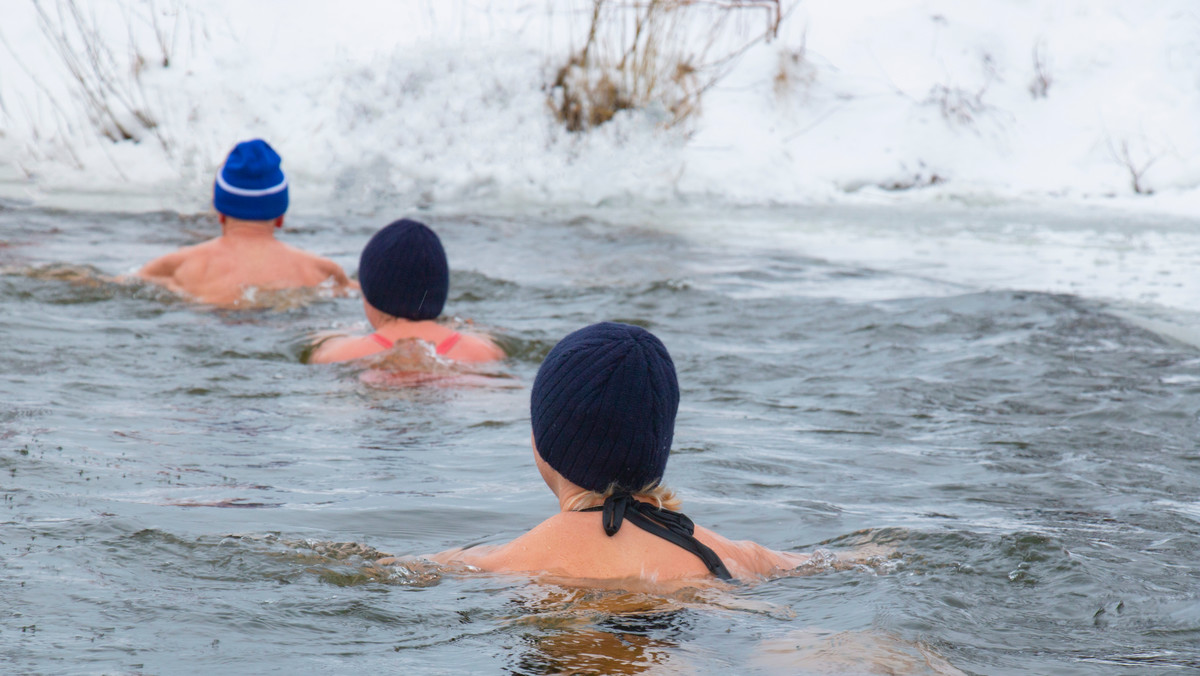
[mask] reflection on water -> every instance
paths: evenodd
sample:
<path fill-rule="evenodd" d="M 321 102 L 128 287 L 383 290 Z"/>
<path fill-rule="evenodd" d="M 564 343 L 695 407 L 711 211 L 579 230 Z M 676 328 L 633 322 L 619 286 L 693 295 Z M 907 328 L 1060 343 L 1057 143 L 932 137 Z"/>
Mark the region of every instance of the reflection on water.
<path fill-rule="evenodd" d="M 519 387 L 517 383 L 503 366 L 488 362 L 481 363 L 459 362 L 442 358 L 436 354 L 433 344 L 415 338 L 397 341 L 391 349 L 361 360 L 357 365 L 364 370 L 359 377 L 361 383 L 385 389 L 398 389 L 421 386 L 430 387 Z"/>
<path fill-rule="evenodd" d="M 871 632 L 825 632 L 809 630 L 800 630 L 763 642 L 753 662 L 754 666 L 775 673 L 804 674 L 877 674 L 893 676 L 925 674 L 940 676 L 966 676 L 964 672 L 952 666 L 945 657 L 923 642 L 909 642 L 889 633 Z"/>
<path fill-rule="evenodd" d="M 513 665 L 513 672 L 529 674 L 639 674 L 651 672 L 658 673 L 691 673 L 696 667 L 677 663 L 672 650 L 676 644 L 642 634 L 582 627 L 574 629 L 563 629 L 528 637 L 523 644 L 526 650 Z"/>
<path fill-rule="evenodd" d="M 1179 673 L 1198 664 L 1200 515 L 1195 488 L 1200 482 L 1200 353 L 1173 328 L 1193 320 L 1173 306 L 1110 305 L 1102 298 L 962 280 L 970 261 L 947 263 L 951 273 L 899 259 L 871 267 L 821 259 L 826 242 L 877 236 L 868 222 L 887 222 L 888 239 L 924 240 L 927 223 L 973 222 L 961 236 L 1003 236 L 1002 214 L 825 212 L 825 226 L 800 217 L 765 225 L 730 213 L 725 234 L 562 219 L 435 218 L 454 269 L 449 304 L 501 342 L 511 358 L 485 371 L 441 362 L 422 345 L 407 344 L 371 363 L 313 366 L 303 362 L 314 335 L 363 331 L 360 302 L 304 293 L 273 300 L 263 309 L 214 310 L 195 306 L 155 287 L 109 281 L 155 256 L 208 235 L 207 224 L 170 215 L 75 214 L 14 208 L 0 211 L 0 338 L 0 561 L 0 652 L 13 672 L 163 673 L 190 670 L 577 673 Z M 602 589 L 445 569 L 420 558 L 447 548 L 508 541 L 557 509 L 533 466 L 529 448 L 528 387 L 544 354 L 565 333 L 602 318 L 637 322 L 660 334 L 675 358 L 683 393 L 668 481 L 697 522 L 731 537 L 816 555 L 811 566 L 772 581 L 669 591 Z M 288 242 L 331 257 L 350 271 L 378 222 L 347 218 L 314 224 L 298 218 Z M 1088 222 L 1120 233 L 1125 224 Z"/>
<path fill-rule="evenodd" d="M 248 287 L 243 297 L 228 307 L 215 307 L 193 303 L 187 298 L 161 287 L 127 275 L 111 276 L 90 265 L 57 262 L 39 265 L 16 265 L 0 266 L 0 275 L 17 275 L 39 280 L 54 280 L 64 282 L 70 286 L 62 288 L 70 292 L 57 302 L 64 303 L 83 303 L 110 300 L 120 294 L 154 298 L 163 302 L 187 303 L 196 311 L 220 313 L 266 311 L 280 312 L 299 309 L 316 302 L 338 297 L 330 283 L 319 286 L 271 290 Z"/>
<path fill-rule="evenodd" d="M 674 673 L 680 668 L 675 652 L 679 638 L 689 636 L 688 611 L 669 598 L 615 591 L 591 590 L 549 587 L 528 592 L 516 604 L 521 614 L 510 621 L 511 628 L 522 633 L 523 652 L 512 663 L 513 672 L 534 674 L 589 673 L 640 674 L 648 671 Z"/>

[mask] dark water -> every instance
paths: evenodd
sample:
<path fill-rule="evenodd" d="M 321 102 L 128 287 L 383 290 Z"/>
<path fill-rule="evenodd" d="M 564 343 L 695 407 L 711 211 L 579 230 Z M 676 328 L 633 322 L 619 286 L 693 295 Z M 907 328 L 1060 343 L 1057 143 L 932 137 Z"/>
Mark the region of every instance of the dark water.
<path fill-rule="evenodd" d="M 391 388 L 364 382 L 355 366 L 310 367 L 300 362 L 309 333 L 334 327 L 360 328 L 361 306 L 355 299 L 319 300 L 275 312 L 204 311 L 151 289 L 93 282 L 87 265 L 107 276 L 129 271 L 150 257 L 213 234 L 211 221 L 176 216 L 61 213 L 6 206 L 0 213 L 0 313 L 4 347 L 0 365 L 0 655 L 12 673 L 450 673 L 842 673 L 1169 674 L 1200 670 L 1200 349 L 1138 323 L 1106 299 L 942 279 L 927 270 L 892 271 L 810 257 L 802 247 L 665 232 L 633 219 L 429 217 L 446 242 L 454 273 L 448 311 L 494 329 L 513 357 L 486 387 Z M 724 534 L 794 551 L 876 546 L 896 551 L 888 562 L 670 596 L 572 589 L 511 578 L 449 573 L 418 563 L 383 572 L 369 567 L 373 549 L 336 549 L 343 542 L 408 556 L 514 537 L 557 508 L 531 464 L 527 391 L 540 360 L 559 336 L 602 318 L 640 323 L 660 335 L 676 359 L 683 395 L 668 483 L 681 492 L 688 515 Z M 362 218 L 322 222 L 297 216 L 284 238 L 354 268 L 361 245 L 382 222 Z M 902 223 L 951 222 L 943 213 L 888 214 Z M 865 215 L 825 212 L 830 232 Z M 731 214 L 728 233 L 755 228 Z"/>

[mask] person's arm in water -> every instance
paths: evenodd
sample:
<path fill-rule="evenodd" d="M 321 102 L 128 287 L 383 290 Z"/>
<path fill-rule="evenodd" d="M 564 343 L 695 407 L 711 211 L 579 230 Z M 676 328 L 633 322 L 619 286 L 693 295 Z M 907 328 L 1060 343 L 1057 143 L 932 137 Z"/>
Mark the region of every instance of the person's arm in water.
<path fill-rule="evenodd" d="M 697 526 L 697 536 L 707 541 L 707 536 L 715 536 L 715 540 L 709 543 L 730 569 L 738 577 L 744 577 L 748 574 L 766 578 L 798 573 L 803 574 L 827 569 L 846 570 L 865 565 L 874 566 L 897 555 L 895 548 L 871 544 L 863 545 L 847 550 L 832 551 L 825 549 L 817 549 L 811 554 L 775 551 L 751 541 L 731 541 Z"/>
<path fill-rule="evenodd" d="M 807 563 L 811 556 L 804 554 L 776 551 L 751 541 L 733 541 L 702 527 L 696 526 L 696 537 L 710 546 L 720 557 L 735 577 L 744 578 L 748 576 L 770 577 L 785 573 Z"/>
<path fill-rule="evenodd" d="M 143 280 L 163 286 L 173 291 L 179 292 L 184 291 L 175 277 L 176 273 L 188 258 L 188 248 L 177 251 L 164 255 L 149 262 L 136 272 L 134 276 Z"/>
<path fill-rule="evenodd" d="M 323 337 L 318 336 L 318 344 L 309 357 L 308 363 L 319 364 L 332 363 L 353 360 L 379 353 L 385 349 L 380 344 L 369 337 L 340 335 L 342 336 Z"/>
<path fill-rule="evenodd" d="M 464 333 L 454 346 L 445 352 L 445 356 L 456 361 L 471 362 L 486 362 L 500 360 L 506 358 L 505 352 L 488 337 Z"/>
<path fill-rule="evenodd" d="M 340 291 L 351 290 L 359 290 L 360 288 L 358 283 L 348 277 L 341 266 L 329 259 L 317 256 L 313 256 L 316 260 L 317 268 L 326 279 L 332 278 L 336 289 Z"/>
<path fill-rule="evenodd" d="M 475 547 L 465 548 L 457 548 L 422 557 L 430 561 L 445 565 L 466 565 L 475 567 L 485 571 L 503 569 L 503 566 L 497 566 L 492 560 L 505 549 L 507 545 L 480 545 Z"/>

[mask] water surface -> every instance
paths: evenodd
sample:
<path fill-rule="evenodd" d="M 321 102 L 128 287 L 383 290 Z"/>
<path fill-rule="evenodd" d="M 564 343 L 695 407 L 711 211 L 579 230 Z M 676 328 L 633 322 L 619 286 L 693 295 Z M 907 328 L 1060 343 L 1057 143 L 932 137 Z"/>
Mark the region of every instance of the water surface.
<path fill-rule="evenodd" d="M 1198 282 L 1186 264 L 1193 224 L 1146 224 L 1126 219 L 974 209 L 839 209 L 762 213 L 492 217 L 429 215 L 442 235 L 454 269 L 448 312 L 495 331 L 512 356 L 485 386 L 397 388 L 364 382 L 360 367 L 303 365 L 304 347 L 315 330 L 364 328 L 357 299 L 309 299 L 276 312 L 204 310 L 151 288 L 95 282 L 213 233 L 216 224 L 202 217 L 46 211 L 8 204 L 0 212 L 0 336 L 0 490 L 0 645 L 9 669 L 24 673 L 316 672 L 707 673 L 1182 673 L 1200 668 L 1200 446 L 1200 363 L 1195 314 L 1184 302 Z M 889 561 L 722 589 L 662 595 L 583 590 L 501 576 L 458 574 L 417 563 L 381 573 L 368 566 L 377 551 L 406 556 L 513 538 L 557 507 L 532 466 L 527 391 L 542 356 L 565 333 L 600 319 L 639 323 L 662 337 L 678 365 L 683 398 L 668 478 L 690 517 L 728 536 L 791 551 L 879 546 L 896 552 Z M 359 249 L 383 222 L 365 218 L 319 219 L 291 216 L 285 240 L 355 268 Z"/>

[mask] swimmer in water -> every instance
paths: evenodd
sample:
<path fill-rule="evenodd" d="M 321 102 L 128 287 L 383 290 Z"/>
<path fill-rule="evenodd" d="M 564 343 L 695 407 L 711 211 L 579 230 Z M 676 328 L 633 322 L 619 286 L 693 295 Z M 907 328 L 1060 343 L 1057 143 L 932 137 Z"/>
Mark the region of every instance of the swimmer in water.
<path fill-rule="evenodd" d="M 222 228 L 221 236 L 200 244 L 183 248 L 149 262 L 136 273 L 138 277 L 207 304 L 234 306 L 245 300 L 248 289 L 277 290 L 328 285 L 339 293 L 356 287 L 336 262 L 303 251 L 276 240 L 275 230 L 282 227 L 289 200 L 287 179 L 280 167 L 280 156 L 264 141 L 257 139 L 239 143 L 231 152 L 215 178 L 213 202 Z"/>
<path fill-rule="evenodd" d="M 543 479 L 559 500 L 560 511 L 517 539 L 501 546 L 451 550 L 431 557 L 435 562 L 465 564 L 491 572 L 541 573 L 575 579 L 665 582 L 718 578 L 749 580 L 793 570 L 810 560 L 806 555 L 774 551 L 750 541 L 734 542 L 695 524 L 678 510 L 677 497 L 661 483 L 668 458 L 680 395 L 673 363 L 664 345 L 651 333 L 638 327 L 615 323 L 600 323 L 573 332 L 557 344 L 543 361 L 533 385 L 531 399 L 534 461 Z"/>
<path fill-rule="evenodd" d="M 365 336 L 341 336 L 323 339 L 309 358 L 310 363 L 341 362 L 370 356 L 390 350 L 397 342 L 416 339 L 430 344 L 437 355 L 461 362 L 488 362 L 505 358 L 504 352 L 487 337 L 457 331 L 436 321 L 442 311 L 449 289 L 449 269 L 446 255 L 439 238 L 430 228 L 414 220 L 403 219 L 392 223 L 375 234 L 364 248 L 360 258 L 359 273 L 365 315 L 375 332 Z"/>

